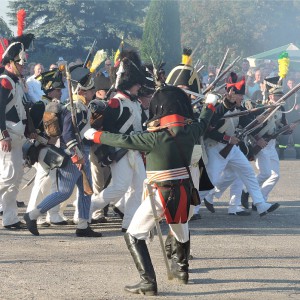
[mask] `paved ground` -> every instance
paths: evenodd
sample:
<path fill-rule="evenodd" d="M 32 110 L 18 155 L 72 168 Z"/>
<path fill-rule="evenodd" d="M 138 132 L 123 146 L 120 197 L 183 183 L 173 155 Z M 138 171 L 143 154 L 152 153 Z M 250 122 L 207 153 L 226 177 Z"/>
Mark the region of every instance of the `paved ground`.
<path fill-rule="evenodd" d="M 191 222 L 192 244 L 192 253 L 195 258 L 190 263 L 190 280 L 188 285 L 178 285 L 176 281 L 168 281 L 157 237 L 149 247 L 157 274 L 159 293 L 158 299 L 300 299 L 300 187 L 300 160 L 281 161 L 282 178 L 273 192 L 270 201 L 278 201 L 281 205 L 280 210 L 261 219 L 254 211 L 250 217 L 227 216 L 227 195 L 216 203 L 216 213 L 212 214 L 206 210 L 202 210 L 202 220 Z M 75 238 L 75 226 L 59 226 L 40 229 L 41 236 L 35 237 L 26 231 L 16 232 L 0 229 L 1 252 L 0 257 L 0 299 L 63 299 L 139 299 L 147 297 L 129 295 L 122 291 L 125 284 L 135 284 L 138 280 L 138 275 L 124 242 L 120 228 L 120 220 L 110 213 L 109 224 L 94 226 L 103 232 L 104 237 L 99 239 Z M 27 200 L 31 188 L 26 188 L 19 196 L 19 200 Z M 166 236 L 167 226 L 162 225 L 163 232 Z M 73 208 L 69 206 L 67 213 L 71 215 Z M 20 209 L 21 217 L 25 209 Z"/>

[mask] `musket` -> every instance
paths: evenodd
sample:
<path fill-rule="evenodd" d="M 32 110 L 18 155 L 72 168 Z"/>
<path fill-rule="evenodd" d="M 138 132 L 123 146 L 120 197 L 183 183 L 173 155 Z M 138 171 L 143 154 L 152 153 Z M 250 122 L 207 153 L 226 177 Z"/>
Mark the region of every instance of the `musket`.
<path fill-rule="evenodd" d="M 300 124 L 300 119 L 297 120 L 289 124 L 284 126 L 278 130 L 273 134 L 263 139 L 267 142 L 268 142 L 272 139 L 276 139 L 279 136 L 291 130 L 290 126 L 292 125 L 296 125 Z M 262 149 L 263 148 L 256 144 L 252 149 L 252 153 L 253 155 L 257 155 Z"/>
<path fill-rule="evenodd" d="M 227 59 L 228 54 L 229 52 L 229 48 L 227 48 L 227 50 L 222 61 L 217 73 L 216 72 L 216 77 L 218 77 L 224 66 Z"/>
<path fill-rule="evenodd" d="M 198 73 L 205 68 L 205 65 L 203 65 L 197 70 L 197 74 Z"/>
<path fill-rule="evenodd" d="M 90 49 L 86 59 L 83 66 L 85 69 L 89 63 L 91 59 L 92 54 L 93 54 L 94 49 L 97 43 L 97 40 L 95 39 Z"/>
<path fill-rule="evenodd" d="M 193 92 L 189 90 L 181 89 L 184 91 L 188 94 L 190 94 L 197 97 L 194 101 L 191 102 L 192 107 L 193 106 L 199 103 L 200 102 L 201 102 L 205 99 L 205 95 L 199 93 Z M 219 88 L 215 91 L 214 92 L 214 93 L 218 93 L 216 92 L 219 91 Z M 220 88 L 224 87 L 222 86 L 224 85 L 220 86 Z M 221 99 L 221 94 L 220 97 Z"/>
<path fill-rule="evenodd" d="M 218 77 L 217 76 L 211 84 L 209 84 L 209 85 L 203 92 L 203 94 L 205 94 L 213 89 L 215 86 L 225 75 L 234 65 L 237 61 L 241 59 L 241 57 L 239 56 L 230 64 L 220 73 Z"/>
<path fill-rule="evenodd" d="M 200 63 L 200 59 L 199 58 L 194 66 L 195 70 L 197 68 Z"/>
<path fill-rule="evenodd" d="M 112 93 L 113 91 L 114 93 L 115 87 L 115 83 L 113 83 L 110 88 L 107 92 L 105 96 L 105 100 L 109 100 L 109 98 Z"/>
<path fill-rule="evenodd" d="M 168 279 L 171 280 L 173 279 L 173 275 L 170 268 L 168 261 L 168 260 L 164 246 L 163 237 L 162 239 L 162 234 L 159 222 L 159 218 L 158 218 L 154 201 L 153 196 L 153 190 L 151 185 L 149 184 L 147 184 L 147 189 L 151 205 L 153 215 L 156 227 L 159 240 L 163 255 L 164 261 L 166 266 Z"/>
<path fill-rule="evenodd" d="M 223 84 L 217 87 L 215 87 L 214 92 L 218 93 L 218 92 L 226 86 L 226 83 L 223 83 Z"/>
<path fill-rule="evenodd" d="M 29 183 L 27 183 L 20 189 L 23 190 L 30 185 L 31 185 L 31 183 L 35 180 L 36 174 L 27 182 Z"/>
<path fill-rule="evenodd" d="M 237 138 L 240 139 L 242 138 L 251 132 L 255 130 L 271 117 L 281 106 L 282 105 L 277 105 L 282 103 L 287 99 L 293 94 L 297 92 L 300 88 L 300 83 L 298 83 L 298 84 L 274 103 L 274 106 L 268 108 L 251 122 L 237 134 Z M 232 144 L 228 144 L 219 152 L 222 157 L 225 158 L 227 157 L 234 145 Z M 265 119 L 261 120 L 261 118 L 262 117 Z"/>
<path fill-rule="evenodd" d="M 65 70 L 66 68 L 66 77 L 68 85 L 68 89 L 70 101 L 71 115 L 72 120 L 73 128 L 75 132 L 76 139 L 78 143 L 80 149 L 83 154 L 84 150 L 82 146 L 82 141 L 79 130 L 77 125 L 76 112 L 74 105 L 72 92 L 71 79 L 71 75 L 68 67 L 66 63 Z M 84 169 L 84 166 L 82 166 L 81 170 L 83 181 L 84 193 L 87 195 L 92 195 L 93 191 L 91 185 L 89 181 L 86 173 Z"/>
<path fill-rule="evenodd" d="M 3 37 L 0 37 L 0 42 L 3 49 L 3 53 L 4 53 L 6 49 L 6 45 L 4 44 Z"/>
<path fill-rule="evenodd" d="M 258 107 L 251 109 L 238 112 L 226 115 L 225 115 L 220 119 L 226 119 L 236 117 L 248 115 L 248 114 L 258 112 L 258 111 L 272 107 L 280 106 L 283 104 L 279 103 L 281 104 L 276 104 Z"/>
<path fill-rule="evenodd" d="M 192 106 L 196 104 L 205 98 L 205 96 L 203 94 L 194 92 L 183 88 L 181 88 L 184 92 L 190 95 L 197 97 L 191 104 Z"/>
<path fill-rule="evenodd" d="M 191 101 L 191 105 L 192 107 L 201 102 L 205 99 L 205 96 L 200 94 L 199 97 L 197 97 L 192 103 Z"/>

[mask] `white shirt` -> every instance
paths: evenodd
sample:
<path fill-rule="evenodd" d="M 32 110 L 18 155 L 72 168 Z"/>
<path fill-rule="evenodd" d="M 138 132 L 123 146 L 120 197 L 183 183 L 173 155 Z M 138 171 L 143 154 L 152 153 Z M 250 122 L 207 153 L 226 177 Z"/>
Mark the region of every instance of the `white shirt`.
<path fill-rule="evenodd" d="M 26 82 L 28 86 L 28 97 L 30 101 L 34 103 L 40 100 L 44 94 L 44 93 L 41 88 L 41 82 L 35 79 L 35 75 L 33 75 L 29 77 Z"/>

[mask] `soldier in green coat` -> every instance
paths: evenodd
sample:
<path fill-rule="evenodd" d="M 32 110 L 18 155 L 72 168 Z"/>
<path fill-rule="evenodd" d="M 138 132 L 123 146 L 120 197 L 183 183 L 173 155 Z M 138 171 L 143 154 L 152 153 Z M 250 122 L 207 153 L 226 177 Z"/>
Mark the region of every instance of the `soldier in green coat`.
<path fill-rule="evenodd" d="M 190 247 L 188 221 L 190 212 L 191 196 L 191 185 L 186 165 L 190 164 L 193 147 L 208 126 L 214 110 L 214 106 L 217 100 L 213 95 L 208 96 L 206 100 L 207 105 L 202 111 L 199 122 L 192 120 L 193 116 L 191 105 L 187 95 L 179 88 L 172 86 L 165 86 L 155 92 L 150 103 L 148 127 L 147 132 L 132 135 L 116 134 L 92 130 L 86 132 L 85 137 L 94 142 L 122 148 L 137 150 L 145 152 L 146 158 L 147 183 L 151 185 L 153 193 L 152 197 L 157 211 L 157 215 L 165 218 L 176 240 L 176 250 L 172 255 L 172 265 L 171 270 L 174 276 L 184 283 L 188 282 L 188 259 Z M 142 281 L 134 286 L 126 286 L 125 290 L 134 294 L 157 295 L 156 277 L 148 250 L 145 241 L 148 237 L 155 224 L 149 196 L 145 192 L 145 197 L 136 212 L 125 235 L 125 241 L 137 267 Z M 175 134 L 174 138 L 168 130 Z"/>

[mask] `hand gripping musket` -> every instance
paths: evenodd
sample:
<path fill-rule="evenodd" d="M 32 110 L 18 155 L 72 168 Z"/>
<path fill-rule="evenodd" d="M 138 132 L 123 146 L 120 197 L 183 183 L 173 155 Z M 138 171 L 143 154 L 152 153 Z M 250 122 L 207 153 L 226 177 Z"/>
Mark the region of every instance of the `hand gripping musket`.
<path fill-rule="evenodd" d="M 297 85 L 284 95 L 272 105 L 273 106 L 266 109 L 266 110 L 255 119 L 246 126 L 246 127 L 239 131 L 236 137 L 239 139 L 241 139 L 255 130 L 263 123 L 267 121 L 270 117 L 274 115 L 277 110 L 282 106 L 277 104 L 281 104 L 292 95 L 297 92 L 300 88 L 300 83 L 297 84 Z M 227 157 L 234 145 L 232 144 L 228 144 L 219 152 L 222 157 L 225 158 Z M 261 120 L 261 118 L 262 117 L 265 119 Z"/>
<path fill-rule="evenodd" d="M 82 145 L 82 142 L 77 124 L 76 115 L 76 111 L 74 107 L 73 97 L 72 95 L 71 76 L 68 66 L 67 65 L 65 66 L 66 70 L 66 76 L 68 87 L 69 96 L 71 112 L 72 122 L 75 133 L 76 139 L 78 143 L 78 145 L 82 153 L 84 153 Z M 83 180 L 84 193 L 87 195 L 92 195 L 93 191 L 91 185 L 89 181 L 86 173 L 83 166 L 82 167 L 81 171 Z"/>
<path fill-rule="evenodd" d="M 147 184 L 147 188 L 148 194 L 150 201 L 154 219 L 160 244 L 163 254 L 164 260 L 166 267 L 167 271 L 168 279 L 171 280 L 173 279 L 173 275 L 172 275 L 168 261 L 168 260 L 164 246 L 161 229 L 159 224 L 159 220 L 155 206 L 153 196 L 153 190 L 151 185 L 149 184 Z"/>
<path fill-rule="evenodd" d="M 209 85 L 203 92 L 203 94 L 205 94 L 212 90 L 216 85 L 225 75 L 234 65 L 235 63 L 241 59 L 241 57 L 239 56 L 229 65 L 220 73 L 218 77 L 217 76 L 211 84 L 209 84 Z"/>
<path fill-rule="evenodd" d="M 84 63 L 83 67 L 86 68 L 90 62 L 91 58 L 92 55 L 95 47 L 97 43 L 97 40 L 95 39 L 90 49 L 86 59 Z"/>

